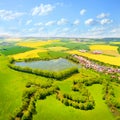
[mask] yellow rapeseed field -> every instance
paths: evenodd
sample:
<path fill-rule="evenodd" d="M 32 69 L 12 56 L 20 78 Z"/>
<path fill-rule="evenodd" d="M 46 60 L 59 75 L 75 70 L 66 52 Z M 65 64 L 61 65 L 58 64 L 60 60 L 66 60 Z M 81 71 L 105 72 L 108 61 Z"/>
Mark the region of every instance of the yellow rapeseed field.
<path fill-rule="evenodd" d="M 47 48 L 48 50 L 57 51 L 61 51 L 68 50 L 68 48 L 64 47 L 51 47 Z"/>
<path fill-rule="evenodd" d="M 46 52 L 47 50 L 42 48 L 41 49 L 37 49 L 29 51 L 26 52 L 13 55 L 9 56 L 12 57 L 15 59 L 19 59 L 30 58 L 34 58 L 39 57 L 38 53 L 42 52 Z"/>
<path fill-rule="evenodd" d="M 109 42 L 112 44 L 120 44 L 120 42 Z"/>
<path fill-rule="evenodd" d="M 117 51 L 117 48 L 119 47 L 115 46 L 105 45 L 91 45 L 90 48 L 90 50 L 113 50 Z"/>
<path fill-rule="evenodd" d="M 71 50 L 73 51 L 68 51 L 68 53 L 73 54 L 81 55 L 87 57 L 91 59 L 97 60 L 101 62 L 107 63 L 112 65 L 116 65 L 120 66 L 120 57 L 115 57 L 103 55 L 101 54 L 102 55 L 98 55 L 86 52 L 87 53 L 82 53 L 77 50 Z"/>
<path fill-rule="evenodd" d="M 38 48 L 42 46 L 44 46 L 50 44 L 54 42 L 59 42 L 59 40 L 50 40 L 46 41 L 34 41 L 20 42 L 16 44 L 20 46 L 21 46 L 34 48 Z"/>
<path fill-rule="evenodd" d="M 91 51 L 97 50 L 101 50 L 103 54 L 106 54 L 116 56 L 120 56 L 117 49 L 119 48 L 117 46 L 103 45 L 91 45 L 90 48 Z"/>

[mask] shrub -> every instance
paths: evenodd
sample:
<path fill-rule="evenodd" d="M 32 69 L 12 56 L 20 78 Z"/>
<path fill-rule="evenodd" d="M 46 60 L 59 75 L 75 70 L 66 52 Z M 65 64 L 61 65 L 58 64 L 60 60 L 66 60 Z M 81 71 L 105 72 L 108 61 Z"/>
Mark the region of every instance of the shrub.
<path fill-rule="evenodd" d="M 26 110 L 23 115 L 22 118 L 22 120 L 32 120 L 32 116 L 30 112 L 31 111 Z"/>
<path fill-rule="evenodd" d="M 33 83 L 32 82 L 28 82 L 26 85 L 27 88 L 31 87 L 31 86 Z"/>
<path fill-rule="evenodd" d="M 17 109 L 15 113 L 15 117 L 21 117 L 23 115 L 22 110 L 22 108 L 18 109 Z"/>
<path fill-rule="evenodd" d="M 31 99 L 28 109 L 28 112 L 29 110 L 31 114 L 35 114 L 36 112 L 35 108 L 36 110 L 36 108 L 34 99 Z"/>
<path fill-rule="evenodd" d="M 66 106 L 70 106 L 69 105 L 68 99 L 64 98 L 63 101 L 63 102 Z"/>

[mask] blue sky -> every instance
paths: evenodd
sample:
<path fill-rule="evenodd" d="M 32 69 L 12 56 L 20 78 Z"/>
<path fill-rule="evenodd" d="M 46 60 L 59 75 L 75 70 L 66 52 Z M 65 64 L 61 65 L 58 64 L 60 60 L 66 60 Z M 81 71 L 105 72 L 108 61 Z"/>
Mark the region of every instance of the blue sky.
<path fill-rule="evenodd" d="M 120 15 L 119 13 L 120 9 L 119 4 L 120 6 L 120 0 L 1 0 L 0 3 L 0 36 L 5 36 L 24 37 L 28 36 L 39 37 L 94 37 L 92 38 L 99 37 L 120 37 Z"/>

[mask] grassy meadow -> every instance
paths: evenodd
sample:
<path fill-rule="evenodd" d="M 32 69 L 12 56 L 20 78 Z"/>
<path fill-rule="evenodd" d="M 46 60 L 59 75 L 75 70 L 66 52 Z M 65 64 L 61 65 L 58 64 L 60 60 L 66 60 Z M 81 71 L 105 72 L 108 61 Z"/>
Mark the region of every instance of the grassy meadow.
<path fill-rule="evenodd" d="M 15 70 L 12 69 L 8 66 L 10 58 L 14 58 L 16 60 L 23 60 L 33 58 L 38 58 L 42 60 L 45 60 L 61 58 L 65 58 L 70 55 L 75 54 L 84 56 L 88 58 L 113 65 L 120 66 L 120 55 L 118 51 L 118 47 L 110 44 L 119 44 L 119 42 L 114 42 L 110 41 L 109 43 L 97 41 L 93 40 L 91 43 L 86 41 L 76 41 L 75 39 L 71 40 L 67 39 L 62 39 L 58 40 L 53 40 L 37 41 L 33 40 L 27 41 L 20 41 L 16 42 L 10 46 L 6 46 L 0 45 L 0 105 L 0 120 L 60 120 L 119 120 L 120 116 L 120 107 L 113 106 L 109 106 L 114 103 L 120 104 L 120 86 L 119 82 L 115 80 L 111 80 L 110 76 L 105 74 L 96 72 L 90 69 L 87 69 L 83 67 L 79 68 L 79 72 L 71 75 L 59 81 L 59 80 L 28 73 Z M 73 99 L 79 100 L 79 95 L 80 97 L 82 92 L 84 93 L 83 95 L 85 98 L 85 94 L 90 100 L 90 95 L 95 102 L 95 105 L 93 109 L 85 109 L 84 105 L 84 110 L 79 108 L 75 108 L 74 104 L 78 103 Z M 111 88 L 114 93 L 114 99 L 110 105 L 107 102 L 108 98 L 112 99 L 111 94 L 109 95 L 105 93 L 104 88 L 108 84 L 112 84 L 112 88 Z M 63 94 L 68 93 L 66 94 L 73 95 L 74 99 L 71 98 L 71 105 L 66 104 L 66 101 L 69 102 L 68 98 L 63 99 L 63 101 L 58 100 L 56 96 L 60 92 Z M 80 94 L 79 90 L 75 91 L 73 90 L 74 84 L 76 87 L 82 84 L 84 88 Z M 95 50 L 100 50 L 104 53 L 98 55 L 91 53 Z M 82 103 L 79 101 L 78 104 L 84 104 L 89 102 L 86 98 Z M 87 52 L 83 53 L 78 50 L 87 50 Z M 107 96 L 104 100 L 103 98 L 105 94 Z M 112 107 L 116 109 L 114 113 Z M 85 90 L 89 92 L 86 94 Z M 31 93 L 29 96 L 29 91 Z M 30 102 L 25 102 L 28 100 Z M 28 103 L 26 107 L 26 103 Z"/>
<path fill-rule="evenodd" d="M 20 53 L 24 53 L 24 52 L 34 49 L 32 48 L 19 46 L 13 46 L 15 45 L 11 46 L 6 46 L 1 48 L 1 53 L 7 56 L 7 55 L 11 55 Z"/>

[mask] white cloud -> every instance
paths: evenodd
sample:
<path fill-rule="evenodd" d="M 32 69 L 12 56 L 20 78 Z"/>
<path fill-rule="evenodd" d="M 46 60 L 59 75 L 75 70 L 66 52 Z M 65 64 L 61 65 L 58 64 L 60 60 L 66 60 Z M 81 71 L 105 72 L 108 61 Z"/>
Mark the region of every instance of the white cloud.
<path fill-rule="evenodd" d="M 41 22 L 33 24 L 36 26 L 42 26 L 44 24 Z"/>
<path fill-rule="evenodd" d="M 80 33 L 80 37 L 91 38 L 98 38 L 105 37 L 103 36 L 104 32 L 100 30 L 100 31 L 96 29 L 96 31 L 94 30 L 89 30 L 85 32 Z"/>
<path fill-rule="evenodd" d="M 98 16 L 96 17 L 101 19 L 109 16 L 109 14 L 107 13 L 102 13 L 98 15 Z"/>
<path fill-rule="evenodd" d="M 88 31 L 92 32 L 101 31 L 105 31 L 107 29 L 104 27 L 94 27 L 88 30 Z"/>
<path fill-rule="evenodd" d="M 116 37 L 120 37 L 120 26 L 116 26 L 118 27 L 113 27 L 115 28 L 111 29 L 110 34 L 111 36 Z"/>
<path fill-rule="evenodd" d="M 107 28 L 103 27 L 94 27 L 90 29 L 89 29 L 87 33 L 88 34 L 92 36 L 97 36 L 95 37 L 99 36 L 99 37 L 104 35 L 105 32 L 106 34 Z"/>
<path fill-rule="evenodd" d="M 79 25 L 80 23 L 80 21 L 78 20 L 76 20 L 72 23 L 75 25 Z"/>
<path fill-rule="evenodd" d="M 26 25 L 29 25 L 32 21 L 33 20 L 28 20 L 26 23 Z"/>
<path fill-rule="evenodd" d="M 50 4 L 47 4 L 43 5 L 45 4 L 40 4 L 40 6 L 36 6 L 36 7 L 32 9 L 32 13 L 33 17 L 35 15 L 43 16 L 41 15 L 47 15 L 51 12 L 52 12 L 55 7 L 56 6 L 54 6 Z"/>
<path fill-rule="evenodd" d="M 112 29 L 110 32 L 113 33 L 118 33 L 119 35 L 120 31 L 120 26 L 116 26 L 118 27 Z"/>
<path fill-rule="evenodd" d="M 4 20 L 11 20 L 15 19 L 24 15 L 25 13 L 20 12 L 16 12 L 4 10 L 0 10 L 0 18 Z"/>
<path fill-rule="evenodd" d="M 81 11 L 80 9 L 80 15 L 84 15 L 86 13 L 86 9 L 82 9 Z"/>
<path fill-rule="evenodd" d="M 42 27 L 41 27 L 37 30 L 40 32 L 44 30 L 46 28 Z"/>
<path fill-rule="evenodd" d="M 68 22 L 67 19 L 63 18 L 62 18 L 58 21 L 57 22 L 58 25 L 63 25 L 67 23 Z"/>
<path fill-rule="evenodd" d="M 55 21 L 50 21 L 46 23 L 45 26 L 50 26 L 55 24 Z"/>
<path fill-rule="evenodd" d="M 85 21 L 86 26 L 87 25 L 94 25 L 98 23 L 97 21 L 91 18 Z"/>
<path fill-rule="evenodd" d="M 36 28 L 26 28 L 24 29 L 20 32 L 24 35 L 34 33 L 32 32 L 36 31 Z"/>
<path fill-rule="evenodd" d="M 91 18 L 85 21 L 86 26 L 87 25 L 98 25 L 96 24 L 102 25 L 109 24 L 113 22 L 111 19 L 104 18 L 104 19 L 99 20 L 95 20 Z"/>
<path fill-rule="evenodd" d="M 69 28 L 64 28 L 63 27 L 62 32 L 68 32 L 69 30 Z"/>
<path fill-rule="evenodd" d="M 98 38 L 113 37 L 120 37 L 120 33 L 119 35 L 120 31 L 120 26 L 112 27 L 112 28 L 109 26 L 105 27 L 107 26 L 100 26 L 102 27 L 99 26 L 95 27 L 97 26 L 93 27 L 87 31 L 85 31 L 81 33 L 80 32 L 80 37 L 93 38 Z"/>
<path fill-rule="evenodd" d="M 0 36 L 3 37 L 14 37 L 14 38 L 19 36 L 19 33 L 15 31 L 8 30 L 4 28 L 2 28 L 0 26 Z M 6 39 L 5 38 L 5 40 L 6 40 Z"/>
<path fill-rule="evenodd" d="M 34 32 L 35 30 L 35 28 L 30 28 L 26 30 L 29 32 Z"/>
<path fill-rule="evenodd" d="M 108 19 L 103 19 L 99 22 L 103 25 L 112 23 L 112 20 Z"/>
<path fill-rule="evenodd" d="M 120 34 L 120 28 L 118 29 L 113 29 L 109 32 L 113 33 L 117 33 L 119 31 Z"/>

